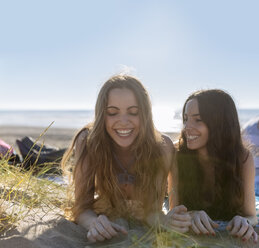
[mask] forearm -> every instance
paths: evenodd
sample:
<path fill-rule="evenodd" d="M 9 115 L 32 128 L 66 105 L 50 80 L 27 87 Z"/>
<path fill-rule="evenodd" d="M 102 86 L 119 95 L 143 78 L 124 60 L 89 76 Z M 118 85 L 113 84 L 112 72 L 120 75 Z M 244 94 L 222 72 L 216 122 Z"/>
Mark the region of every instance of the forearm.
<path fill-rule="evenodd" d="M 160 225 L 164 225 L 165 221 L 166 223 L 166 218 L 167 218 L 165 214 L 161 211 L 156 211 L 158 212 L 153 212 L 148 215 L 146 219 L 147 224 L 150 226 L 155 226 L 155 227 Z"/>
<path fill-rule="evenodd" d="M 97 217 L 97 215 L 93 210 L 89 209 L 85 211 L 81 214 L 79 216 L 76 221 L 77 221 L 78 224 L 83 227 L 87 230 L 89 230 L 90 226 L 94 219 L 95 220 Z"/>

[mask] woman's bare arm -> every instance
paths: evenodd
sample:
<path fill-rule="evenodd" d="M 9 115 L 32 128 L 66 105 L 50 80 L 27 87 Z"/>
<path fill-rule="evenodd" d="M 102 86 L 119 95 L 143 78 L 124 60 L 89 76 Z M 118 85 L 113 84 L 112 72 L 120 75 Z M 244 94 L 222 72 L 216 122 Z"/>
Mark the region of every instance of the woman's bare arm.
<path fill-rule="evenodd" d="M 243 213 L 244 217 L 248 219 L 249 224 L 253 225 L 253 226 L 257 224 L 258 223 L 256 215 L 255 200 L 254 179 L 255 181 L 255 170 L 253 158 L 250 152 L 247 159 L 243 165 L 242 173 L 243 177 L 244 187 L 244 198 Z"/>
<path fill-rule="evenodd" d="M 242 238 L 243 241 L 250 240 L 248 239 L 252 238 L 256 244 L 258 240 L 258 236 L 257 234 L 252 226 L 256 225 L 258 221 L 257 221 L 255 205 L 255 196 L 254 185 L 255 171 L 253 159 L 251 154 L 249 153 L 248 157 L 243 165 L 242 172 L 242 177 L 244 188 L 244 198 L 243 211 L 242 216 L 237 215 L 233 217 L 233 218 L 228 224 L 226 228 L 231 235 Z"/>
<path fill-rule="evenodd" d="M 75 159 L 76 163 L 80 162 L 79 161 L 79 159 L 82 155 L 83 150 L 84 152 L 84 147 L 86 143 L 88 132 L 88 130 L 83 130 L 78 136 L 75 142 Z M 76 220 L 78 224 L 89 230 L 91 224 L 97 217 L 96 213 L 92 210 L 88 209 L 78 216 L 77 220 Z M 76 164 L 76 166 L 81 168 L 77 168 L 74 175 L 75 193 L 75 199 L 81 198 L 80 193 L 78 189 L 79 185 L 79 183 L 83 181 L 82 180 L 83 175 L 85 175 L 85 171 L 87 166 L 87 157 L 85 157 L 85 159 L 80 163 L 84 163 L 85 166 L 80 166 L 79 164 Z M 94 195 L 90 195 L 87 197 L 94 197 Z"/>
<path fill-rule="evenodd" d="M 168 178 L 168 188 L 169 204 L 169 208 L 172 209 L 176 206 L 179 205 L 178 192 L 178 173 L 176 157 L 177 156 L 176 151 L 176 150 L 174 147 L 173 154 L 170 164 L 170 168 Z"/>
<path fill-rule="evenodd" d="M 104 215 L 98 215 L 91 209 L 87 209 L 81 213 L 76 219 L 77 223 L 83 227 L 88 231 L 87 236 L 88 240 L 92 242 L 103 241 L 106 239 L 110 239 L 115 236 L 120 232 L 126 234 L 128 233 L 125 228 L 119 225 L 112 222 Z M 79 184 L 84 180 L 85 175 L 87 175 L 86 171 L 87 169 L 87 156 L 85 156 L 83 160 L 79 159 L 83 154 L 81 153 L 86 152 L 85 147 L 87 140 L 88 130 L 84 130 L 79 134 L 75 143 L 75 160 L 77 164 L 76 166 L 80 166 L 75 170 L 74 178 L 75 184 L 75 200 L 83 196 L 80 195 Z M 84 197 L 94 198 L 94 192 L 90 191 L 89 195 Z M 78 163 L 83 163 L 82 166 Z"/>

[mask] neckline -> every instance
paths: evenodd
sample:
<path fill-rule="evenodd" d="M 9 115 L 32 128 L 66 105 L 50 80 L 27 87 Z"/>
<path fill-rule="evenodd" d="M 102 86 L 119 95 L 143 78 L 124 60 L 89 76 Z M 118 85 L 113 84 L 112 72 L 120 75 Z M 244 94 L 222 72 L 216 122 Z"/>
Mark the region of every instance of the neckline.
<path fill-rule="evenodd" d="M 114 159 L 115 157 L 116 162 L 122 170 L 128 174 L 131 174 L 129 173 L 128 172 L 128 171 L 132 166 L 135 162 L 135 158 L 133 157 L 126 166 L 122 162 L 115 153 L 113 153 Z"/>
<path fill-rule="evenodd" d="M 120 168 L 122 169 L 123 173 L 118 173 L 117 177 L 120 184 L 128 185 L 129 184 L 134 184 L 136 179 L 135 175 L 132 174 L 127 171 L 132 167 L 132 166 L 135 162 L 135 158 L 133 157 L 128 164 L 126 169 L 125 167 L 119 159 L 117 155 L 114 153 L 113 152 L 113 156 L 115 160 L 115 161 Z"/>

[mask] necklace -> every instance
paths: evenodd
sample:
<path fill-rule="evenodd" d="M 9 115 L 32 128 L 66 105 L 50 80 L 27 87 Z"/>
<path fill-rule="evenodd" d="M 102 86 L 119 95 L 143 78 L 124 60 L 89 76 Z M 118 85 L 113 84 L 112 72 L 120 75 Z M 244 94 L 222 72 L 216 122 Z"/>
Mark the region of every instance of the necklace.
<path fill-rule="evenodd" d="M 129 163 L 127 167 L 128 169 L 125 168 L 122 163 L 116 155 L 114 152 L 113 155 L 117 164 L 123 171 L 123 173 L 118 173 L 117 177 L 120 184 L 134 184 L 135 180 L 135 176 L 129 173 L 128 170 L 135 162 L 135 161 L 134 157 Z"/>

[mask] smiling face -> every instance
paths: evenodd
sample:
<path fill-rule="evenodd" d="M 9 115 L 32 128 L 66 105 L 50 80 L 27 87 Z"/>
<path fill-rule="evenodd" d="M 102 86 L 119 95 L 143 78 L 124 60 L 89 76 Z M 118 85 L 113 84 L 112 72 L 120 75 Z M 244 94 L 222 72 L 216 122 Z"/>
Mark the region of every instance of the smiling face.
<path fill-rule="evenodd" d="M 122 148 L 128 148 L 132 145 L 139 133 L 139 127 L 140 123 L 138 103 L 134 94 L 132 91 L 126 88 L 116 88 L 111 90 L 110 91 L 108 97 L 108 101 L 105 118 L 105 123 L 106 129 L 109 135 L 116 144 Z"/>
<path fill-rule="evenodd" d="M 185 107 L 184 116 L 184 133 L 186 137 L 188 149 L 193 150 L 197 150 L 200 155 L 207 155 L 207 144 L 208 140 L 209 132 L 207 125 L 202 121 L 199 111 L 198 101 L 195 98 L 188 101 Z"/>

